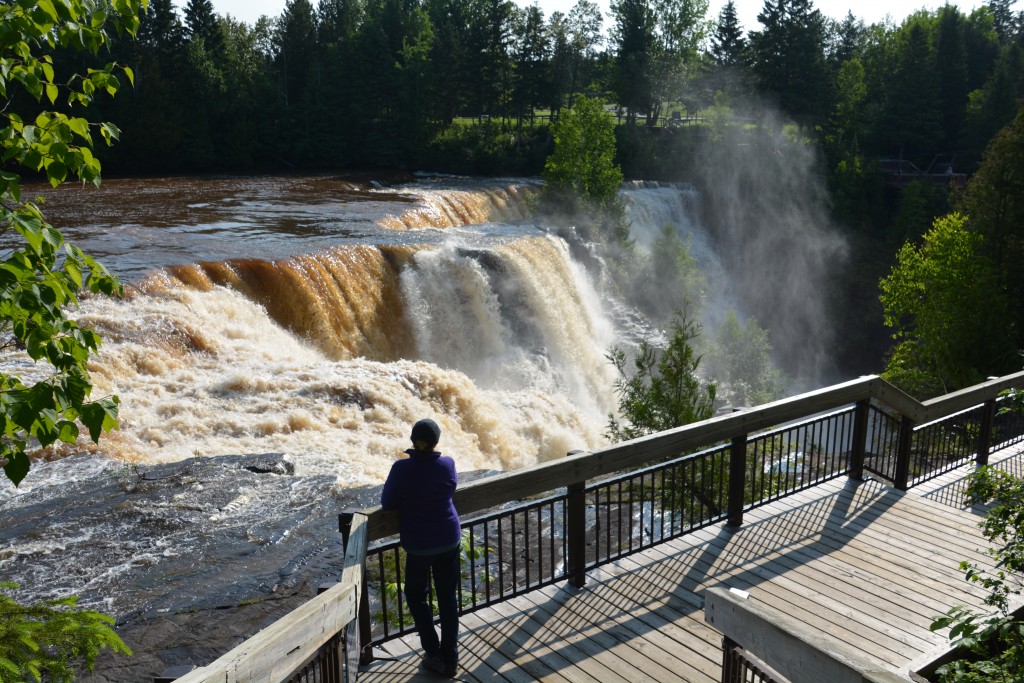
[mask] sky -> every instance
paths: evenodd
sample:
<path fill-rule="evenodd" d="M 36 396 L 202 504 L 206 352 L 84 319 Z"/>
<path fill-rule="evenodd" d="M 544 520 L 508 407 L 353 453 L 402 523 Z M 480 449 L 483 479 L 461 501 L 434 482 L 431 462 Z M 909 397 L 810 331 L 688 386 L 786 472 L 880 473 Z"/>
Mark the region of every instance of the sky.
<path fill-rule="evenodd" d="M 935 10 L 945 4 L 947 0 L 815 0 L 814 6 L 827 16 L 840 20 L 851 10 L 858 17 L 869 23 L 881 21 L 888 16 L 897 22 L 919 9 Z M 212 0 L 217 14 L 227 14 L 251 24 L 261 15 L 275 17 L 280 14 L 285 4 L 285 0 Z M 757 29 L 759 25 L 756 18 L 764 4 L 764 0 L 734 0 L 740 22 L 745 30 Z M 536 0 L 546 17 L 557 10 L 567 14 L 577 0 Z M 984 4 L 984 0 L 957 0 L 954 4 L 960 7 L 963 12 L 967 13 Z M 717 17 L 726 0 L 709 0 L 709 16 L 713 19 Z M 597 0 L 603 11 L 607 14 L 609 0 Z M 532 0 L 514 0 L 521 6 L 532 4 Z M 184 6 L 186 0 L 175 0 L 179 7 Z M 315 8 L 319 0 L 311 0 Z M 607 31 L 608 20 L 606 15 L 605 26 Z"/>

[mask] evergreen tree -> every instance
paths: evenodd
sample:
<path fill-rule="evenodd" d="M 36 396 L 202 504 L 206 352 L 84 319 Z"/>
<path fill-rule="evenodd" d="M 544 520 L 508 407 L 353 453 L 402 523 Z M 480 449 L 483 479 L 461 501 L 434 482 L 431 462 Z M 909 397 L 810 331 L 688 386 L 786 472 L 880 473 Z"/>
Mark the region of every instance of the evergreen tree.
<path fill-rule="evenodd" d="M 866 29 L 862 20 L 854 16 L 849 10 L 844 19 L 833 27 L 831 44 L 829 51 L 829 59 L 835 68 L 858 54 Z"/>
<path fill-rule="evenodd" d="M 430 50 L 430 60 L 435 68 L 431 116 L 445 126 L 449 126 L 459 112 L 465 111 L 471 99 L 471 92 L 474 88 L 472 43 L 469 38 L 472 12 L 471 0 L 427 0 L 426 7 L 433 30 L 433 38 Z"/>
<path fill-rule="evenodd" d="M 748 93 L 748 44 L 742 28 L 739 23 L 734 2 L 729 0 L 720 12 L 711 39 L 710 48 L 705 65 L 705 74 L 702 84 L 705 100 L 720 102 L 719 92 L 731 103 Z"/>
<path fill-rule="evenodd" d="M 550 45 L 543 14 L 537 5 L 533 5 L 515 12 L 515 28 L 513 50 L 515 61 L 515 75 L 511 97 L 521 141 L 521 131 L 523 119 L 528 118 L 532 121 L 534 108 L 542 105 L 545 98 L 545 89 L 547 82 Z"/>
<path fill-rule="evenodd" d="M 1012 8 L 1017 0 L 987 0 L 986 5 L 992 13 L 994 29 L 1001 43 L 1007 43 L 1012 39 L 1019 29 L 1019 17 L 1014 14 Z"/>
<path fill-rule="evenodd" d="M 139 30 L 137 34 L 137 40 L 141 47 L 156 49 L 160 53 L 162 61 L 166 59 L 169 65 L 172 55 L 177 55 L 180 50 L 184 35 L 184 30 L 175 8 L 173 0 L 150 0 L 146 13 L 141 18 Z"/>
<path fill-rule="evenodd" d="M 589 0 L 578 0 L 570 11 L 567 19 L 571 50 L 570 55 L 571 77 L 568 92 L 568 105 L 572 107 L 576 93 L 585 92 L 590 82 L 589 74 L 598 49 L 603 41 L 601 30 L 603 19 L 600 9 L 596 3 Z"/>
<path fill-rule="evenodd" d="M 277 46 L 278 44 L 277 63 L 282 76 L 283 90 L 286 106 L 290 108 L 301 105 L 315 77 L 313 73 L 317 42 L 316 22 L 313 8 L 309 0 L 288 0 L 278 21 Z"/>
<path fill-rule="evenodd" d="M 762 92 L 775 97 L 783 111 L 802 126 L 812 126 L 822 121 L 830 109 L 830 81 L 824 55 L 825 25 L 822 15 L 809 0 L 765 0 L 764 7 L 758 17 L 763 29 L 750 34 L 752 68 Z"/>
<path fill-rule="evenodd" d="M 336 46 L 351 40 L 357 31 L 363 19 L 365 9 L 362 0 L 320 0 L 317 9 L 317 18 L 318 38 L 322 50 L 332 45 Z"/>
<path fill-rule="evenodd" d="M 915 158 L 924 165 L 941 144 L 943 134 L 941 122 L 940 93 L 934 57 L 929 40 L 926 17 L 919 15 L 907 21 L 897 36 L 895 63 L 888 83 L 882 121 L 883 138 L 900 158 Z"/>
<path fill-rule="evenodd" d="M 1024 350 L 1024 241 L 1021 227 L 1024 223 L 1024 106 L 1020 106 L 1014 120 L 994 137 L 985 152 L 983 162 L 968 184 L 964 199 L 964 205 L 970 217 L 970 228 L 984 236 L 985 253 L 996 265 L 1001 283 L 1000 288 L 1010 305 L 1010 319 L 1016 347 Z"/>
<path fill-rule="evenodd" d="M 1017 100 L 1024 95 L 1024 49 L 1014 43 L 1004 48 L 984 87 L 970 93 L 965 119 L 968 143 L 975 149 L 983 148 L 998 131 L 1013 120 L 1017 107 Z"/>
<path fill-rule="evenodd" d="M 201 39 L 206 50 L 216 58 L 221 58 L 223 54 L 224 41 L 219 22 L 213 7 L 212 0 L 188 0 L 184 10 L 185 25 L 186 29 L 185 36 L 190 41 Z"/>
<path fill-rule="evenodd" d="M 937 78 L 939 83 L 938 103 L 941 112 L 944 131 L 944 149 L 950 151 L 959 148 L 963 134 L 963 126 L 968 96 L 968 78 L 966 49 L 964 42 L 964 17 L 955 6 L 946 5 L 938 10 L 938 23 L 935 44 L 935 57 Z"/>
<path fill-rule="evenodd" d="M 711 39 L 711 48 L 710 53 L 715 65 L 721 68 L 734 68 L 742 66 L 743 58 L 747 45 L 742 28 L 739 23 L 734 2 L 729 0 L 720 12 L 714 33 Z"/>
<path fill-rule="evenodd" d="M 654 54 L 656 43 L 654 34 L 655 28 L 655 18 L 653 8 L 648 0 L 615 0 L 611 5 L 613 19 L 612 38 L 615 48 L 615 73 L 612 86 L 620 106 L 625 107 L 628 125 L 635 125 L 638 114 L 650 114 L 655 108 L 655 98 L 653 76 Z"/>
<path fill-rule="evenodd" d="M 717 386 L 713 383 L 705 382 L 696 374 L 702 358 L 693 351 L 692 343 L 700 333 L 699 326 L 681 316 L 675 322 L 666 348 L 658 349 L 644 341 L 632 361 L 633 371 L 627 371 L 628 361 L 624 350 L 613 347 L 608 357 L 620 374 L 615 383 L 615 390 L 619 397 L 619 411 L 624 422 L 609 414 L 608 437 L 613 441 L 628 440 L 707 419 L 714 414 Z"/>

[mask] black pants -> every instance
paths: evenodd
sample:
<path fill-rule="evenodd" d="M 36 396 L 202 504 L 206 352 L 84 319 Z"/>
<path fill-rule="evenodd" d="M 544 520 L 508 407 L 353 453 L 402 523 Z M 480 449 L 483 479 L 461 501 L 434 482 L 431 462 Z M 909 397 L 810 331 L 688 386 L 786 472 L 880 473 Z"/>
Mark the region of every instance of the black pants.
<path fill-rule="evenodd" d="M 458 613 L 457 588 L 460 577 L 460 546 L 451 550 L 431 555 L 415 555 L 406 553 L 405 597 L 425 654 L 439 654 L 447 665 L 457 664 Z M 431 572 L 432 573 L 441 629 L 440 642 L 434 627 L 432 609 L 428 598 Z"/>

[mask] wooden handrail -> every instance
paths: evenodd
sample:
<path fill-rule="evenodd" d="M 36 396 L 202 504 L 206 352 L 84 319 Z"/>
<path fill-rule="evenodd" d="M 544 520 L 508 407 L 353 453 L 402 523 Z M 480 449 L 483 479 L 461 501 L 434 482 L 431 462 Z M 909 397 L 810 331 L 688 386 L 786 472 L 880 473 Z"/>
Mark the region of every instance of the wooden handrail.
<path fill-rule="evenodd" d="M 864 658 L 862 654 L 844 643 L 825 636 L 781 611 L 742 594 L 720 587 L 712 587 L 705 590 L 705 621 L 736 643 L 753 653 L 766 664 L 790 681 L 828 681 L 832 683 L 904 683 L 907 679 L 891 671 L 880 668 Z"/>
<path fill-rule="evenodd" d="M 367 517 L 358 513 L 354 518 L 345 557 L 341 581 L 323 593 L 312 599 L 208 665 L 195 670 L 178 679 L 176 683 L 276 683 L 287 678 L 314 655 L 320 648 L 356 618 L 361 592 L 362 577 L 368 539 Z"/>
<path fill-rule="evenodd" d="M 654 463 L 715 444 L 839 407 L 871 399 L 887 405 L 917 425 L 953 414 L 995 398 L 1003 389 L 1024 386 L 1024 372 L 1019 372 L 921 403 L 879 376 L 868 376 L 741 411 L 621 443 L 589 453 L 583 452 L 561 459 L 489 477 L 463 486 L 455 494 L 455 505 L 462 516 L 508 502 L 525 498 L 609 474 Z M 364 510 L 368 517 L 370 542 L 398 534 L 398 513 L 376 507 Z"/>

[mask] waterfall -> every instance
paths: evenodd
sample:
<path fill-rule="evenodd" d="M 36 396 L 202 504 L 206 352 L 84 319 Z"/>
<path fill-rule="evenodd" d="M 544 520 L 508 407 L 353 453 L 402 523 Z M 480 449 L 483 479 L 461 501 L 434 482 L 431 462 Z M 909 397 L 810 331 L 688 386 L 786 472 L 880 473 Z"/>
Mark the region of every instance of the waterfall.
<path fill-rule="evenodd" d="M 444 432 L 442 448 L 456 456 L 462 469 L 510 469 L 565 455 L 569 450 L 600 446 L 605 416 L 611 408 L 611 371 L 603 355 L 613 336 L 588 275 L 572 263 L 562 240 L 540 235 L 482 248 L 453 238 L 441 246 L 343 247 L 275 262 L 240 260 L 172 268 L 143 282 L 124 300 L 95 298 L 85 302 L 79 319 L 100 332 L 105 343 L 91 366 L 97 394 L 117 393 L 122 399 L 122 428 L 88 449 L 129 462 L 167 462 L 199 455 L 277 451 L 293 455 L 299 474 L 335 473 L 340 487 L 371 485 L 382 481 L 393 459 L 407 446 L 409 425 L 424 415 L 438 419 Z"/>
<path fill-rule="evenodd" d="M 625 190 L 626 208 L 638 250 L 647 257 L 661 228 L 668 224 L 689 247 L 707 282 L 701 319 L 706 339 L 713 339 L 728 309 L 734 309 L 741 320 L 752 318 L 769 333 L 776 362 L 794 378 L 797 387 L 818 386 L 831 367 L 829 355 L 834 333 L 826 307 L 833 273 L 845 257 L 845 244 L 830 224 L 817 196 L 808 189 L 808 197 L 748 197 L 747 203 L 762 207 L 761 213 L 737 208 L 730 212 L 714 211 L 714 224 L 708 224 L 702 204 L 706 200 L 693 186 L 662 186 L 641 182 Z M 746 206 L 740 199 L 731 195 L 734 203 Z"/>

